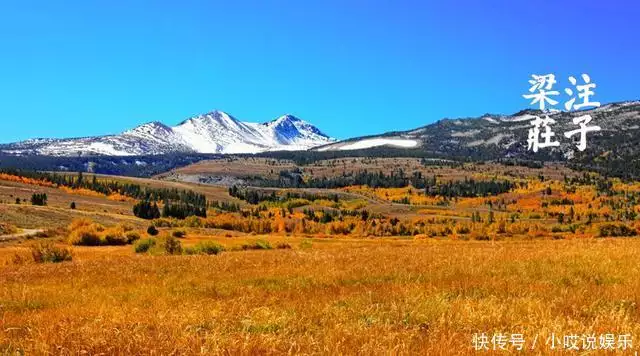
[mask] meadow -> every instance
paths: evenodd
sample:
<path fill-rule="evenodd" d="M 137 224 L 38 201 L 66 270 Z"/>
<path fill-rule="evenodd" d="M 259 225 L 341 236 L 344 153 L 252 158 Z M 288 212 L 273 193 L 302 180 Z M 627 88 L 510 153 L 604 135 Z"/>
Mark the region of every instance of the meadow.
<path fill-rule="evenodd" d="M 3 312 L 0 341 L 4 352 L 50 353 L 129 354 L 257 353 L 334 354 L 338 353 L 465 354 L 474 352 L 471 346 L 472 334 L 482 332 L 522 333 L 530 340 L 537 335 L 543 340 L 553 334 L 636 334 L 640 330 L 638 262 L 640 244 L 635 240 L 591 240 L 492 242 L 376 240 L 315 240 L 284 238 L 293 249 L 225 252 L 216 256 L 136 256 L 130 247 L 75 247 L 72 263 L 8 265 L 0 267 L 0 303 Z M 4 261 L 26 252 L 22 245 L 1 249 Z M 231 245 L 230 238 L 222 238 L 221 243 Z M 549 346 L 537 345 L 540 352 Z"/>
<path fill-rule="evenodd" d="M 502 354 L 506 353 L 545 354 L 616 351 L 631 355 L 635 345 L 620 340 L 640 333 L 640 278 L 637 195 L 640 185 L 576 172 L 560 173 L 556 168 L 537 170 L 491 166 L 486 171 L 475 166 L 432 168 L 439 184 L 422 188 L 353 186 L 331 189 L 236 189 L 192 183 L 99 176 L 83 185 L 72 179 L 67 187 L 40 180 L 5 176 L 0 181 L 0 236 L 32 232 L 0 241 L 0 354 Z M 190 189 L 207 197 L 206 216 L 172 217 L 186 202 L 169 211 L 162 206 L 173 204 L 169 199 L 156 199 L 163 216 L 150 219 L 138 218 L 132 208 L 140 202 L 140 187 L 121 184 L 137 184 L 157 197 L 185 195 L 174 189 Z M 509 180 L 509 185 L 492 185 L 482 179 Z M 522 350 L 517 352 L 513 336 L 522 336 Z M 586 337 L 596 338 L 595 348 L 589 350 Z M 489 338 L 477 351 L 480 336 Z M 47 194 L 46 205 L 37 200 Z M 188 196 L 189 201 L 199 201 L 198 196 Z"/>

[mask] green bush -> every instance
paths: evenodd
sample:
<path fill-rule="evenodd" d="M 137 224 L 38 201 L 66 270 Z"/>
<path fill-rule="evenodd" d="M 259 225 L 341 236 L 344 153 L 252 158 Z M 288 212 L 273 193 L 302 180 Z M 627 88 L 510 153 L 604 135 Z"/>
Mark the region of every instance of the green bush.
<path fill-rule="evenodd" d="M 156 240 L 154 239 L 148 238 L 146 239 L 137 241 L 135 245 L 134 249 L 136 253 L 145 253 L 149 251 L 150 249 L 156 245 Z"/>
<path fill-rule="evenodd" d="M 126 237 L 127 241 L 128 244 L 132 244 L 140 239 L 141 237 L 139 233 L 134 231 L 130 231 L 126 233 Z"/>
<path fill-rule="evenodd" d="M 193 247 L 185 248 L 185 253 L 189 255 L 199 254 L 212 255 L 216 255 L 226 250 L 222 245 L 211 241 L 203 241 L 205 242 L 200 242 Z"/>
<path fill-rule="evenodd" d="M 250 244 L 243 244 L 242 247 L 243 250 L 270 250 L 274 248 L 269 244 L 269 242 L 261 240 L 259 240 L 255 242 Z"/>
<path fill-rule="evenodd" d="M 72 260 L 72 253 L 70 249 L 57 247 L 54 245 L 49 243 L 47 244 L 41 244 L 35 245 L 31 247 L 31 251 L 33 259 L 36 263 L 57 263 Z"/>
<path fill-rule="evenodd" d="M 188 216 L 184 221 L 184 225 L 185 227 L 198 228 L 202 227 L 203 224 L 201 219 L 197 216 L 195 216 L 191 215 L 193 216 Z"/>

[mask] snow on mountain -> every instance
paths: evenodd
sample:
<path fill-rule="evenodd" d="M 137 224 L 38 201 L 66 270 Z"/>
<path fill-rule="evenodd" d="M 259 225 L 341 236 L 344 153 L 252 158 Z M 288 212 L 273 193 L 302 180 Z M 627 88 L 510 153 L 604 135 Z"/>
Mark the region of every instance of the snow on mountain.
<path fill-rule="evenodd" d="M 266 137 L 278 144 L 297 149 L 308 149 L 318 146 L 318 142 L 326 141 L 329 138 L 314 126 L 292 115 L 284 115 L 270 122 L 260 124 L 258 129 L 262 131 Z"/>
<path fill-rule="evenodd" d="M 314 126 L 291 115 L 285 115 L 267 123 L 255 123 L 243 122 L 222 111 L 214 111 L 209 113 L 189 118 L 173 128 L 159 122 L 147 123 L 117 135 L 64 139 L 34 139 L 0 146 L 0 151 L 10 154 L 23 155 L 73 156 L 92 155 L 102 155 L 123 156 L 164 154 L 178 152 L 217 153 L 253 153 L 280 150 L 304 150 L 336 141 L 324 134 Z"/>
<path fill-rule="evenodd" d="M 588 139 L 590 152 L 597 152 L 606 156 L 615 151 L 619 157 L 632 154 L 635 158 L 638 147 L 637 132 L 640 128 L 640 101 L 609 103 L 597 108 L 582 111 L 560 112 L 548 113 L 555 122 L 551 127 L 559 146 L 546 148 L 536 154 L 528 150 L 529 130 L 532 126 L 531 121 L 543 113 L 529 108 L 511 115 L 486 114 L 475 118 L 445 119 L 408 131 L 394 131 L 378 135 L 349 139 L 314 148 L 317 151 L 357 150 L 383 146 L 392 149 L 402 148 L 419 150 L 428 154 L 443 156 L 493 158 L 537 158 L 544 157 L 557 160 L 572 159 L 580 154 L 576 144 L 578 137 L 566 138 L 563 134 L 580 128 L 572 121 L 575 117 L 588 114 L 593 117 L 591 124 L 601 127 L 600 131 L 588 133 Z"/>
<path fill-rule="evenodd" d="M 402 148 L 410 148 L 417 147 L 419 144 L 418 140 L 406 139 L 399 137 L 394 138 L 378 138 L 366 139 L 354 141 L 350 141 L 346 143 L 333 145 L 324 147 L 318 148 L 318 151 L 341 150 L 355 150 L 364 149 L 381 146 L 397 147 Z"/>

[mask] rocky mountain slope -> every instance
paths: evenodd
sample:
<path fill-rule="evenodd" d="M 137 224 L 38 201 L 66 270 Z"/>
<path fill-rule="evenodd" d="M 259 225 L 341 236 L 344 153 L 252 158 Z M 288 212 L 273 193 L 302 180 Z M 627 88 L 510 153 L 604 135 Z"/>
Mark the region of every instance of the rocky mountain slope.
<path fill-rule="evenodd" d="M 487 114 L 476 118 L 444 119 L 431 124 L 408 131 L 392 132 L 374 136 L 355 138 L 330 144 L 312 149 L 320 152 L 358 150 L 384 147 L 414 149 L 439 156 L 474 157 L 491 159 L 508 158 L 523 158 L 547 160 L 568 160 L 606 155 L 640 154 L 639 138 L 640 134 L 640 101 L 607 104 L 595 109 L 576 112 L 559 112 L 549 116 L 556 122 L 549 127 L 555 134 L 552 140 L 560 142 L 558 147 L 539 148 L 537 154 L 528 149 L 528 134 L 536 115 L 544 117 L 543 113 L 533 110 L 525 110 L 512 115 L 497 115 Z M 573 118 L 589 114 L 593 119 L 587 126 L 599 126 L 601 131 L 587 133 L 587 149 L 580 151 L 577 146 L 580 134 L 568 138 L 563 133 L 581 128 L 573 122 Z M 541 136 L 539 141 L 545 140 Z"/>

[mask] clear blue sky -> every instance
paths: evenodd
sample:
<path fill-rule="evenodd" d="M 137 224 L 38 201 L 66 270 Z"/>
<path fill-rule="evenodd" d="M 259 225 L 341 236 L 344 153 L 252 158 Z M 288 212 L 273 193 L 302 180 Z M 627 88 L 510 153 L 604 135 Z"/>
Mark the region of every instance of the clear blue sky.
<path fill-rule="evenodd" d="M 340 138 L 418 127 L 445 117 L 477 116 L 487 112 L 512 113 L 529 106 L 521 96 L 528 88 L 529 74 L 554 72 L 563 86 L 568 76 L 588 72 L 598 85 L 595 99 L 604 102 L 640 99 L 640 24 L 640 5 L 633 1 L 395 1 L 357 0 L 155 1 L 5 0 L 0 5 L 0 143 L 35 137 L 69 137 L 116 133 L 145 122 L 157 120 L 173 125 L 190 116 L 220 108 L 244 121 L 263 122 L 289 112 L 313 123 L 330 135 Z"/>

